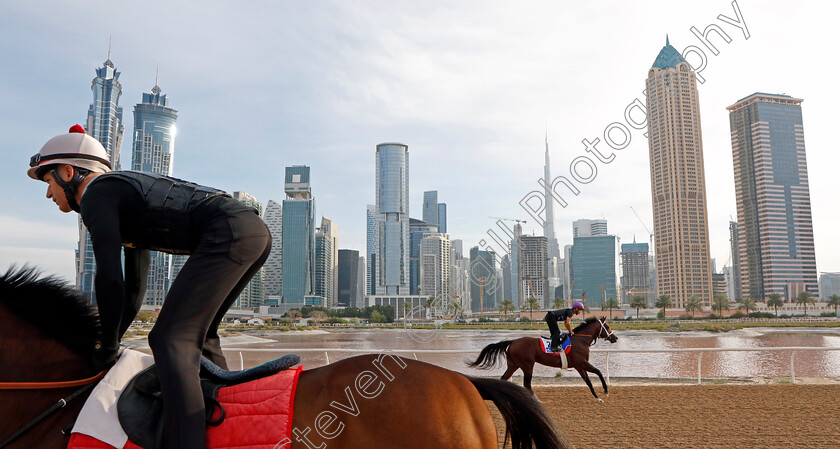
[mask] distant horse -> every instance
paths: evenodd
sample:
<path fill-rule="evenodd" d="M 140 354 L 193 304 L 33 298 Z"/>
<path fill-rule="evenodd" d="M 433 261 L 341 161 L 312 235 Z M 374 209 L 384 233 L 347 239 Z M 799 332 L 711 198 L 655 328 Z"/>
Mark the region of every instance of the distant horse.
<path fill-rule="evenodd" d="M 505 353 L 507 361 L 507 369 L 500 379 L 508 381 L 517 369 L 522 369 L 524 376 L 524 386 L 533 393 L 531 386 L 534 363 L 555 367 L 562 367 L 562 361 L 559 355 L 544 353 L 542 339 L 530 337 L 523 337 L 513 340 L 507 340 L 485 346 L 475 361 L 467 364 L 468 366 L 483 369 L 488 369 L 499 363 L 498 357 L 500 353 Z M 603 338 L 613 343 L 617 342 L 617 337 L 611 330 L 604 317 L 598 318 L 590 317 L 574 329 L 571 343 L 572 349 L 567 356 L 568 362 L 568 367 L 576 369 L 588 386 L 593 395 L 599 402 L 603 402 L 596 394 L 587 372 L 597 374 L 601 381 L 606 396 L 608 396 L 608 387 L 601 372 L 589 362 L 590 346 L 594 344 L 597 338 Z"/>
<path fill-rule="evenodd" d="M 66 448 L 69 440 L 60 431 L 73 423 L 87 397 L 95 375 L 86 363 L 99 336 L 99 321 L 77 292 L 55 278 L 40 278 L 33 269 L 21 269 L 0 276 L 0 427 L 0 447 L 52 449 Z M 499 380 L 473 378 L 426 363 L 390 356 L 384 356 L 393 375 L 383 393 L 374 399 L 361 400 L 353 404 L 357 414 L 350 416 L 340 434 L 329 440 L 329 447 L 350 449 L 399 447 L 408 449 L 453 448 L 498 449 L 498 440 L 494 421 L 484 399 L 496 404 L 506 424 L 506 442 L 509 438 L 514 449 L 551 449 L 572 447 L 555 430 L 544 409 L 525 389 Z M 358 381 L 358 374 L 370 369 L 377 359 L 374 354 L 346 359 L 323 367 L 303 371 L 300 375 L 294 401 L 293 426 L 302 429 L 312 426 L 322 411 L 330 409 L 331 401 L 347 402 L 347 390 Z M 40 421 L 37 417 L 58 402 L 59 407 Z M 292 449 L 304 447 L 305 442 L 292 442 Z M 76 400 L 59 401 L 76 393 Z M 13 442 L 6 441 L 17 433 Z"/>

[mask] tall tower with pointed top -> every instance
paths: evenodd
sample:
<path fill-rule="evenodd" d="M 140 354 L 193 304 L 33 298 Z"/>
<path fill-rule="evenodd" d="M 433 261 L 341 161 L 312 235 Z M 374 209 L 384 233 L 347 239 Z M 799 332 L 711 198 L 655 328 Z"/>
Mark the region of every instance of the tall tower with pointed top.
<path fill-rule="evenodd" d="M 669 295 L 676 308 L 683 308 L 691 298 L 696 297 L 707 307 L 711 305 L 712 289 L 703 151 L 698 95 L 695 74 L 691 67 L 670 43 L 666 35 L 666 43 L 649 69 L 646 82 L 650 164 L 658 295 Z"/>
<path fill-rule="evenodd" d="M 549 259 L 556 258 L 560 258 L 559 244 L 556 238 L 554 229 L 555 219 L 553 204 L 553 197 L 550 188 L 552 181 L 550 173 L 550 162 L 549 147 L 546 132 L 545 141 L 545 165 L 544 169 L 545 207 L 544 235 L 547 239 L 547 256 Z M 549 277 L 557 275 L 549 273 Z"/>
<path fill-rule="evenodd" d="M 96 76 L 92 81 L 91 88 L 93 95 L 93 101 L 89 107 L 86 123 L 86 133 L 97 139 L 103 146 L 110 158 L 111 166 L 114 170 L 120 169 L 120 152 L 124 130 L 124 124 L 122 118 L 122 109 L 118 103 L 123 88 L 118 80 L 120 75 L 110 58 L 111 54 L 109 41 L 108 57 L 101 67 L 95 69 Z M 95 301 L 94 280 L 96 267 L 92 245 L 89 234 L 79 218 L 79 244 L 76 254 L 76 285 L 83 293 L 87 294 L 91 302 Z"/>
<path fill-rule="evenodd" d="M 176 129 L 177 111 L 169 106 L 169 100 L 159 87 L 156 74 L 155 86 L 148 93 L 142 93 L 142 102 L 134 106 L 134 127 L 131 170 L 173 176 L 173 157 Z M 158 306 L 162 305 L 172 278 L 171 272 L 173 261 L 173 255 L 152 251 L 150 257 L 150 264 L 144 304 Z"/>
<path fill-rule="evenodd" d="M 86 125 L 86 132 L 101 143 L 110 157 L 112 169 L 116 170 L 120 169 L 120 152 L 124 131 L 124 125 L 122 117 L 123 111 L 118 102 L 122 92 L 122 86 L 118 80 L 121 72 L 117 71 L 110 57 L 110 45 L 108 59 L 104 62 L 102 67 L 95 69 L 96 76 L 92 81 L 91 88 L 93 95 L 93 101 L 89 107 Z"/>

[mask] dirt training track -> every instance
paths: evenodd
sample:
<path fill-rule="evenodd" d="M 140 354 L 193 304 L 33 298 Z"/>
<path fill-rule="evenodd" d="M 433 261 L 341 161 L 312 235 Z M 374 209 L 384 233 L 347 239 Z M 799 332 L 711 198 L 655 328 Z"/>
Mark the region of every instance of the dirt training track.
<path fill-rule="evenodd" d="M 603 404 L 596 404 L 586 387 L 534 387 L 536 394 L 544 403 L 554 421 L 570 443 L 577 449 L 590 448 L 703 448 L 737 449 L 760 448 L 799 449 L 840 448 L 840 385 L 798 385 L 764 385 L 614 386 Z M 503 424 L 495 413 L 497 428 L 504 429 Z M 601 395 L 600 384 L 597 390 Z"/>

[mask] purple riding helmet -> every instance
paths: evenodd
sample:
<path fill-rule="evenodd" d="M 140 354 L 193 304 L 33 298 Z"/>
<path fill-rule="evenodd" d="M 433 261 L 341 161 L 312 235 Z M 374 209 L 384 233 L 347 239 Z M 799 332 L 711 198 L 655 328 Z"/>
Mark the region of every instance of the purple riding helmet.
<path fill-rule="evenodd" d="M 584 309 L 584 305 L 580 302 L 579 301 L 575 301 L 572 305 L 572 308 L 579 308 L 582 310 Z"/>

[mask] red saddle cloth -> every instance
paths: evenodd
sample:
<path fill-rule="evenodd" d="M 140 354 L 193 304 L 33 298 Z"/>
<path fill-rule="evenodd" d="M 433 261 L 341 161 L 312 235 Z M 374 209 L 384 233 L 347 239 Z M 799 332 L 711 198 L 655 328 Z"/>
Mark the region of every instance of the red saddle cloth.
<path fill-rule="evenodd" d="M 297 382 L 302 366 L 295 369 L 289 369 L 274 375 L 242 384 L 220 388 L 217 399 L 227 413 L 224 421 L 218 426 L 212 427 L 208 426 L 206 446 L 209 449 L 273 449 L 285 439 L 292 439 L 294 398 Z M 73 432 L 67 449 L 115 449 L 114 447 L 93 437 Z M 144 449 L 129 440 L 121 449 Z M 214 418 L 218 417 L 218 410 Z"/>

